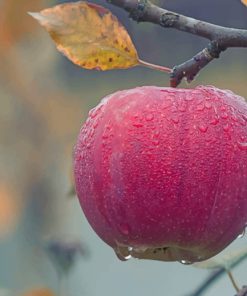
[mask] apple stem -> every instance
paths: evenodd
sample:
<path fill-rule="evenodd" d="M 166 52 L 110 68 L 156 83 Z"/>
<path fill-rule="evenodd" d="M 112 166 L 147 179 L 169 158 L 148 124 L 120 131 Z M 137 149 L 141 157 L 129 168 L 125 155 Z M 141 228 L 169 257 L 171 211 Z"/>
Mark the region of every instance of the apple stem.
<path fill-rule="evenodd" d="M 145 67 L 160 71 L 168 73 L 171 73 L 172 71 L 173 70 L 167 67 L 162 66 L 150 63 L 147 62 L 139 59 L 138 61 L 140 66 L 141 65 Z"/>
<path fill-rule="evenodd" d="M 238 291 L 239 293 L 240 289 L 237 284 L 235 280 L 231 271 L 229 270 L 226 271 L 231 282 L 237 293 Z"/>

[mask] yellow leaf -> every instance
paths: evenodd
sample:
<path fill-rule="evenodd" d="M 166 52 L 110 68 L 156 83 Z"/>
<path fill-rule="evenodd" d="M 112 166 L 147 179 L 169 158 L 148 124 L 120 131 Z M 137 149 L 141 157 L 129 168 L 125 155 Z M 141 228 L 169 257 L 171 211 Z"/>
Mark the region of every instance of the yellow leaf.
<path fill-rule="evenodd" d="M 58 49 L 74 63 L 84 68 L 89 69 L 106 70 L 132 67 L 139 64 L 137 52 L 125 28 L 119 22 L 115 16 L 108 10 L 98 5 L 86 2 L 79 1 L 79 2 L 61 4 L 54 7 L 43 10 L 39 13 L 30 13 L 49 33 L 56 44 Z"/>
<path fill-rule="evenodd" d="M 241 0 L 242 3 L 246 6 L 247 6 L 247 0 Z"/>

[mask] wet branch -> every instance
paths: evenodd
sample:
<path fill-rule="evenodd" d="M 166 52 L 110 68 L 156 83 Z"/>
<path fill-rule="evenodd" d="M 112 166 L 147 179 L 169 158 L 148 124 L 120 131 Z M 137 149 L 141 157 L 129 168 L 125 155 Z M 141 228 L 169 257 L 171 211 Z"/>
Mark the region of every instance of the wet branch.
<path fill-rule="evenodd" d="M 203 68 L 214 59 L 219 57 L 222 51 L 232 47 L 247 47 L 247 30 L 224 27 L 202 21 L 167 10 L 157 6 L 146 0 L 106 0 L 110 3 L 126 10 L 129 14 L 130 18 L 138 22 L 149 22 L 160 25 L 165 28 L 172 28 L 199 36 L 208 39 L 210 42 L 205 48 L 189 60 L 181 64 L 174 67 L 170 79 L 171 86 L 175 87 L 180 84 L 182 79 L 186 78 L 188 82 L 192 81 L 202 68 Z"/>

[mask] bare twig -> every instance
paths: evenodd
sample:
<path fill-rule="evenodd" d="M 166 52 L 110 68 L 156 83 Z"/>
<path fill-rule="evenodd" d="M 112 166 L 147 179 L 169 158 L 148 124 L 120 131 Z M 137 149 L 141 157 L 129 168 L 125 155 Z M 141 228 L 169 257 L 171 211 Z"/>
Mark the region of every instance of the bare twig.
<path fill-rule="evenodd" d="M 247 30 L 224 27 L 202 21 L 189 17 L 161 8 L 153 4 L 146 0 L 106 0 L 112 4 L 118 6 L 129 12 L 131 18 L 138 22 L 149 22 L 154 23 L 166 28 L 172 28 L 199 36 L 211 40 L 207 47 L 197 54 L 191 59 L 173 68 L 171 75 L 171 86 L 176 87 L 180 83 L 183 78 L 186 78 L 189 82 L 193 80 L 200 70 L 208 64 L 212 60 L 219 57 L 220 53 L 230 47 L 247 47 Z"/>
<path fill-rule="evenodd" d="M 237 292 L 237 294 L 240 290 L 232 273 L 230 270 L 228 270 L 226 271 L 229 278 L 234 288 Z"/>
<path fill-rule="evenodd" d="M 200 286 L 194 291 L 189 294 L 186 295 L 189 296 L 200 296 L 204 294 L 208 288 L 210 288 L 213 283 L 221 277 L 225 273 L 225 269 L 223 267 L 212 272 Z"/>
<path fill-rule="evenodd" d="M 201 285 L 188 295 L 189 296 L 200 296 L 204 294 L 207 290 L 207 289 L 211 287 L 211 285 L 215 283 L 219 278 L 225 274 L 226 270 L 224 267 L 223 267 L 213 271 L 212 272 Z M 232 269 L 239 265 L 242 262 L 247 258 L 247 253 L 246 255 L 239 257 L 237 261 L 236 261 L 232 264 L 230 264 L 229 268 Z M 238 294 L 234 296 L 247 296 L 247 286 L 244 286 L 238 293 Z M 241 293 L 242 291 L 242 295 Z"/>

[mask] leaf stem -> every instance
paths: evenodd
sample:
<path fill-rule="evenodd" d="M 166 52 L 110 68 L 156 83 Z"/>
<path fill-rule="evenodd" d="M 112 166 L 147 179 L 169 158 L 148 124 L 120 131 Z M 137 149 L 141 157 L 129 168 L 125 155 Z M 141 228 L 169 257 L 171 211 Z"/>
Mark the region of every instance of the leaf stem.
<path fill-rule="evenodd" d="M 149 68 L 160 71 L 168 73 L 171 73 L 172 71 L 173 70 L 167 67 L 162 66 L 150 63 L 147 62 L 140 59 L 138 59 L 139 65 Z"/>
<path fill-rule="evenodd" d="M 237 284 L 235 280 L 231 271 L 230 270 L 226 270 L 228 276 L 232 284 L 236 291 L 237 292 L 241 291 L 240 290 L 240 289 Z"/>

